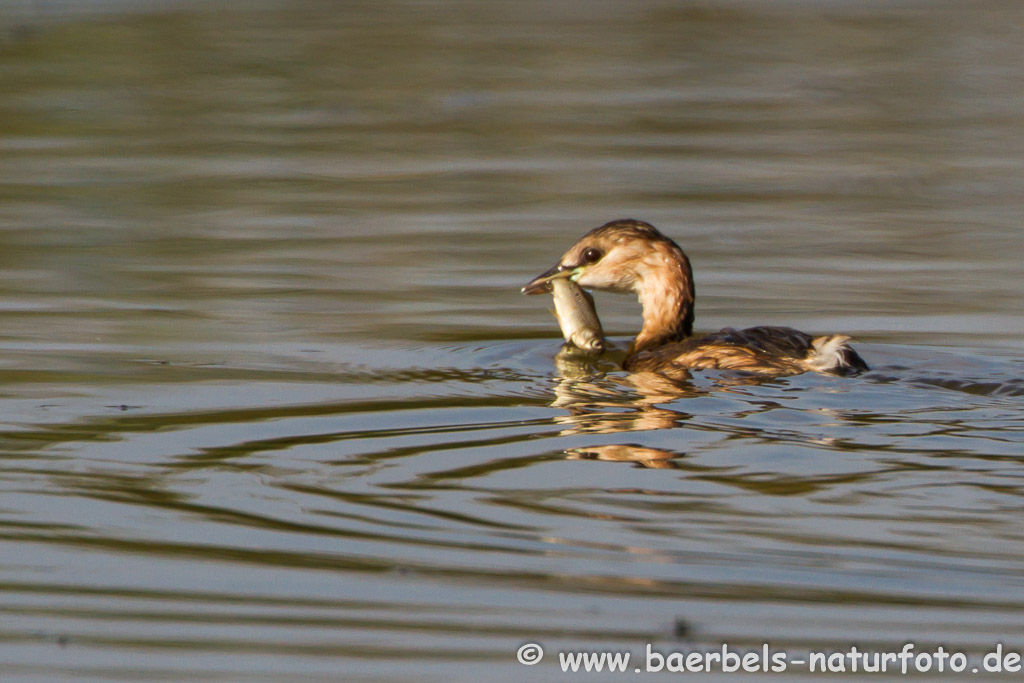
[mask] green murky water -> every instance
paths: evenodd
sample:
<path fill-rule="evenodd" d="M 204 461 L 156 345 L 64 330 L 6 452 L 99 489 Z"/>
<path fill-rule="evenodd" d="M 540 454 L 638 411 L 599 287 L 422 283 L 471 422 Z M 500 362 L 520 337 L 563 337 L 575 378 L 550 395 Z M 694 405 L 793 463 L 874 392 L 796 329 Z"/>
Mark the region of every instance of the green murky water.
<path fill-rule="evenodd" d="M 78 16 L 55 3 L 0 3 L 0 663 L 5 680 L 555 680 L 555 650 L 760 646 L 797 652 L 858 646 L 895 651 L 908 641 L 984 654 L 996 641 L 1024 650 L 1024 410 L 1022 217 L 1024 213 L 1024 12 L 1018 3 L 688 5 L 653 1 L 580 5 L 384 2 L 150 6 Z M 699 329 L 772 323 L 854 335 L 873 372 L 852 380 L 809 375 L 748 385 L 705 374 L 676 390 L 631 384 L 616 370 L 555 367 L 558 332 L 546 302 L 517 293 L 586 229 L 623 215 L 651 221 L 682 244 L 696 267 Z M 634 300 L 598 295 L 604 327 L 623 342 L 638 326 Z M 514 659 L 521 643 L 542 642 L 550 655 L 529 670 Z"/>

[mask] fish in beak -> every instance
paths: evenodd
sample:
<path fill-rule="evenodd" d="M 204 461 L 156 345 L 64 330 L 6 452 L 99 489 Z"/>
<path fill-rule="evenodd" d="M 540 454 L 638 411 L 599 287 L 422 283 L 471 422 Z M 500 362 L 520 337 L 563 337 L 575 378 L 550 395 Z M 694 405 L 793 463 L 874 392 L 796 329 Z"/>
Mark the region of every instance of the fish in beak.
<path fill-rule="evenodd" d="M 551 281 L 557 279 L 564 278 L 568 278 L 574 281 L 578 278 L 581 273 L 582 268 L 575 268 L 567 267 L 561 264 L 556 264 L 555 266 L 536 277 L 520 290 L 525 295 L 533 295 L 552 292 Z"/>
<path fill-rule="evenodd" d="M 554 278 L 549 280 L 548 286 L 552 288 L 556 318 L 568 347 L 578 349 L 589 355 L 600 355 L 606 348 L 603 330 L 594 305 L 594 298 L 569 278 Z"/>

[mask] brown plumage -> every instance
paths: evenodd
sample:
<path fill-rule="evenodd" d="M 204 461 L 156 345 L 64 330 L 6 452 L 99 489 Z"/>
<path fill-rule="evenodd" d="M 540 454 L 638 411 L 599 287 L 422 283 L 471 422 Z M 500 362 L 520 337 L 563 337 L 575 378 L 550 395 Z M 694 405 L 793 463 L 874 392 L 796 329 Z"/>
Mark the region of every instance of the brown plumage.
<path fill-rule="evenodd" d="M 643 324 L 624 362 L 625 369 L 632 371 L 653 371 L 671 374 L 684 369 L 712 369 L 735 370 L 765 375 L 790 375 L 810 370 L 835 374 L 852 374 L 869 369 L 858 354 L 846 344 L 850 338 L 844 335 L 811 336 L 788 327 L 757 327 L 740 330 L 729 328 L 701 337 L 693 337 L 695 289 L 689 260 L 677 244 L 650 225 L 641 221 L 626 219 L 611 222 L 590 231 L 568 250 L 554 267 L 537 277 L 522 289 L 525 294 L 546 292 L 551 279 L 569 278 L 586 288 L 636 294 L 643 308 Z"/>

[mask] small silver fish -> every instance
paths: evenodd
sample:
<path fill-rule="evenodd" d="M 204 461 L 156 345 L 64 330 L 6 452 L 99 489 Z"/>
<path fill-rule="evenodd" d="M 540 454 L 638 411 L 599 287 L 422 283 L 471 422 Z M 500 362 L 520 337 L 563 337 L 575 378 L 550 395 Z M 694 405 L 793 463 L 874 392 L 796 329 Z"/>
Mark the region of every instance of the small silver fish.
<path fill-rule="evenodd" d="M 589 354 L 598 355 L 606 349 L 602 327 L 595 310 L 593 297 L 578 285 L 567 278 L 554 278 L 550 282 L 552 289 L 556 317 L 566 342 Z"/>

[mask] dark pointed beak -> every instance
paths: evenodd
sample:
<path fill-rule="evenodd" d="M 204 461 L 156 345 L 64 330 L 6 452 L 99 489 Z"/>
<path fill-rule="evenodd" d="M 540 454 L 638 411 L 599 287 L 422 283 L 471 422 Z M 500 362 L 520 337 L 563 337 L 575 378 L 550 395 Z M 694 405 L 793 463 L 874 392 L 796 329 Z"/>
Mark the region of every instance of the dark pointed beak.
<path fill-rule="evenodd" d="M 551 292 L 551 280 L 558 278 L 566 278 L 572 275 L 572 269 L 565 269 L 559 264 L 557 264 L 547 271 L 536 277 L 520 290 L 525 295 L 533 295 Z"/>

